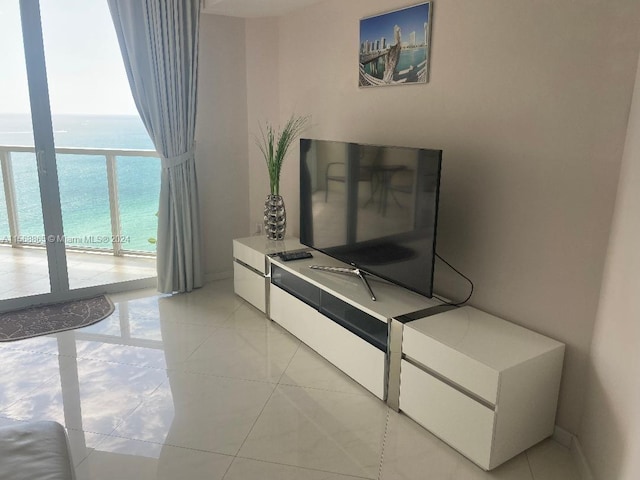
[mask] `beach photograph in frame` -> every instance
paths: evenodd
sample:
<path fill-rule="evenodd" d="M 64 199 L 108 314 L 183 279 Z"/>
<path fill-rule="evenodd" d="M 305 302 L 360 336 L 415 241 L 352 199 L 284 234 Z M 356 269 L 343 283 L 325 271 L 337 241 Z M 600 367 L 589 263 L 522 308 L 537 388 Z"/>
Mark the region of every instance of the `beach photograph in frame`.
<path fill-rule="evenodd" d="M 396 85 L 423 84 L 428 82 L 431 20 L 432 14 L 432 1 L 419 4 L 373 16 L 366 17 L 360 20 L 359 79 L 359 87 L 370 87 Z"/>

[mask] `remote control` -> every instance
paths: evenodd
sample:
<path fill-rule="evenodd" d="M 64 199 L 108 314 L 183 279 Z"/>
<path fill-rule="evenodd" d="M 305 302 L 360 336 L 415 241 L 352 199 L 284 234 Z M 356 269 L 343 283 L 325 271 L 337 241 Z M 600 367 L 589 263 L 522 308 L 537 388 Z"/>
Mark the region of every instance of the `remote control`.
<path fill-rule="evenodd" d="M 298 251 L 296 252 L 283 252 L 279 254 L 280 259 L 284 261 L 290 261 L 302 259 L 312 258 L 312 254 L 310 252 L 304 251 Z"/>

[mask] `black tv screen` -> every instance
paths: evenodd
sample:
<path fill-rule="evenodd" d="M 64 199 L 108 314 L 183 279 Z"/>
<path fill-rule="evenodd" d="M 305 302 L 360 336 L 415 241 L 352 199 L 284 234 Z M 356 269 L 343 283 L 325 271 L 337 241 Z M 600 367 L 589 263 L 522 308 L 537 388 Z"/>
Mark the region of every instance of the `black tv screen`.
<path fill-rule="evenodd" d="M 431 149 L 384 146 L 309 139 L 300 139 L 300 242 L 371 274 L 387 280 L 428 297 L 432 297 L 438 204 L 442 151 Z"/>

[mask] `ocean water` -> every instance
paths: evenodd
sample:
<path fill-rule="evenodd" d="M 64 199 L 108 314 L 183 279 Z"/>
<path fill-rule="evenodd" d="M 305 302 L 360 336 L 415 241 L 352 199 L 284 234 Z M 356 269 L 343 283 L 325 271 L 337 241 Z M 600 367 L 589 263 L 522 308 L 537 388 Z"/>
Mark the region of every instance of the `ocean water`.
<path fill-rule="evenodd" d="M 101 248 L 111 248 L 111 228 L 106 163 L 103 156 L 57 154 L 56 158 L 65 237 L 68 245 Z M 158 202 L 160 186 L 160 162 L 159 158 L 134 157 L 118 157 L 116 161 L 123 246 L 124 250 L 151 252 L 155 251 L 155 247 L 148 239 L 156 236 Z M 133 149 L 155 149 L 140 119 L 136 116 L 57 115 L 53 117 L 55 147 Z M 15 153 L 11 155 L 19 223 L 20 235 L 25 241 L 44 242 L 44 232 L 35 155 L 31 153 Z M 0 145 L 34 145 L 30 115 L 0 114 Z M 0 240 L 10 239 L 3 183 L 0 181 Z"/>

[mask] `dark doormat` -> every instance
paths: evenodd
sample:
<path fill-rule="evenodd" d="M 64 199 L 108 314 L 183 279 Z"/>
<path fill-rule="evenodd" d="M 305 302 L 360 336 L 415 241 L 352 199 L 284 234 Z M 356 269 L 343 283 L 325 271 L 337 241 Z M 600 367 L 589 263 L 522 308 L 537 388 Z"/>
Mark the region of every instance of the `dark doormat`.
<path fill-rule="evenodd" d="M 0 314 L 0 342 L 12 341 L 84 327 L 95 323 L 111 315 L 114 310 L 114 305 L 106 296 L 102 295 L 94 298 L 36 307 Z"/>

